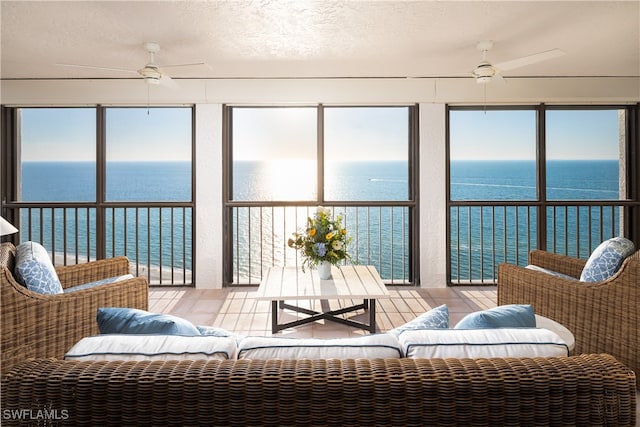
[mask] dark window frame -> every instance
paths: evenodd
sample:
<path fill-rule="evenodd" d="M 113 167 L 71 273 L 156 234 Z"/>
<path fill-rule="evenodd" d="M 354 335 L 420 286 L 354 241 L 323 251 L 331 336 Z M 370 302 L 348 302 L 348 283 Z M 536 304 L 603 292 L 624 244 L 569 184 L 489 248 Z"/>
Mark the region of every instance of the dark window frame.
<path fill-rule="evenodd" d="M 283 105 L 272 105 L 223 105 L 223 217 L 224 227 L 223 270 L 223 286 L 241 286 L 245 284 L 233 283 L 233 209 L 241 207 L 293 206 L 314 207 L 319 205 L 331 207 L 335 206 L 364 207 L 372 205 L 379 206 L 392 206 L 403 205 L 409 208 L 410 215 L 408 220 L 410 229 L 409 234 L 409 284 L 419 286 L 419 259 L 420 254 L 419 245 L 419 110 L 418 104 L 388 105 L 341 105 L 337 106 L 320 104 Z M 232 199 L 233 177 L 233 110 L 244 108 L 301 108 L 305 107 L 317 109 L 317 152 L 317 200 L 291 201 L 237 201 Z M 408 172 L 408 200 L 392 201 L 338 201 L 324 199 L 324 109 L 329 108 L 393 108 L 391 107 L 408 108 L 407 120 L 408 138 L 407 150 Z"/>
<path fill-rule="evenodd" d="M 176 285 L 195 286 L 196 248 L 194 244 L 196 232 L 196 187 L 196 122 L 195 105 L 137 106 L 98 105 L 80 106 L 2 106 L 0 112 L 2 123 L 2 148 L 0 154 L 3 174 L 0 203 L 0 214 L 14 224 L 19 224 L 19 212 L 21 208 L 50 209 L 80 208 L 95 209 L 95 259 L 101 259 L 118 254 L 110 254 L 109 250 L 114 251 L 114 247 L 107 248 L 107 240 L 106 214 L 107 210 L 122 209 L 141 207 L 151 209 L 174 208 L 190 208 L 192 221 L 191 228 L 191 282 Z M 180 108 L 189 109 L 191 117 L 191 200 L 179 202 L 106 201 L 106 110 L 116 109 L 141 108 L 153 109 Z M 19 200 L 20 138 L 20 112 L 22 108 L 35 109 L 53 109 L 94 108 L 96 116 L 96 197 L 94 201 L 80 202 L 24 202 Z M 4 238 L 17 244 L 20 233 L 10 236 Z M 151 269 L 147 269 L 147 275 L 151 279 Z M 67 265 L 67 255 L 62 262 Z M 161 275 L 159 285 L 163 284 Z M 78 258 L 76 253 L 76 263 Z"/>
<path fill-rule="evenodd" d="M 503 201 L 486 200 L 459 201 L 451 199 L 450 111 L 478 111 L 531 110 L 536 111 L 536 200 L 514 201 L 513 206 L 534 206 L 537 210 L 537 229 L 546 231 L 537 233 L 537 247 L 544 250 L 548 247 L 547 234 L 546 208 L 569 202 L 573 205 L 583 205 L 587 206 L 596 204 L 599 200 L 585 201 L 547 200 L 546 167 L 546 112 L 564 110 L 625 110 L 625 146 L 627 198 L 606 202 L 617 203 L 624 211 L 624 224 L 621 224 L 626 236 L 637 244 L 640 239 L 640 103 L 631 105 L 557 105 L 549 106 L 544 104 L 530 105 L 502 105 L 480 106 L 447 105 L 445 118 L 446 182 L 447 218 L 446 229 L 447 243 L 446 247 L 447 259 L 446 277 L 448 286 L 461 284 L 452 282 L 452 238 L 451 209 L 456 206 L 475 207 L 491 205 L 504 205 Z M 469 280 L 469 284 L 485 284 L 483 279 L 480 283 Z"/>

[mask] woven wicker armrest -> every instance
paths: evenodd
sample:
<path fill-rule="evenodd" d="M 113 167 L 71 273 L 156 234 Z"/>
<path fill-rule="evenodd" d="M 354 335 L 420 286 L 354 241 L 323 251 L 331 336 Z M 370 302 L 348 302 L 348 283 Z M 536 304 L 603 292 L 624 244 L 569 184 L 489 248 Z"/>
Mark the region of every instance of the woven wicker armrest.
<path fill-rule="evenodd" d="M 121 256 L 120 257 L 98 260 L 80 264 L 56 267 L 56 271 L 64 289 L 67 288 L 108 278 L 124 275 L 130 273 L 130 265 L 127 257 Z"/>
<path fill-rule="evenodd" d="M 555 425 L 565 421 L 575 425 L 598 425 L 633 426 L 635 422 L 635 375 L 609 355 L 584 355 L 577 357 L 502 359 L 445 359 L 274 360 L 91 362 L 36 360 L 22 363 L 2 379 L 2 406 L 4 410 L 28 409 L 34 412 L 45 408 L 66 414 L 68 424 L 76 425 L 208 425 L 241 426 L 280 425 L 294 426 L 395 425 L 467 425 L 488 426 L 511 425 Z"/>
<path fill-rule="evenodd" d="M 534 250 L 529 253 L 529 263 L 553 271 L 574 277 L 579 278 L 586 263 L 585 260 L 540 250 Z"/>
<path fill-rule="evenodd" d="M 577 317 L 584 317 L 586 312 L 578 313 L 572 309 L 571 302 L 577 300 L 586 289 L 583 283 L 541 272 L 510 264 L 502 264 L 498 266 L 497 299 L 497 305 L 516 304 L 532 304 L 535 313 L 557 321 L 569 329 L 576 336 L 575 326 L 581 321 Z"/>
<path fill-rule="evenodd" d="M 82 308 L 92 310 L 98 307 L 133 307 L 146 310 L 148 307 L 149 285 L 145 277 L 134 277 L 132 278 L 111 283 L 100 285 L 85 289 L 57 295 L 46 295 L 56 301 L 63 302 L 73 298 L 82 303 Z M 94 322 L 96 313 L 92 313 Z"/>
<path fill-rule="evenodd" d="M 74 292 L 52 295 L 46 295 L 34 292 L 17 283 L 8 269 L 2 268 L 0 275 L 1 292 L 0 299 L 0 327 L 1 369 L 3 374 L 11 369 L 15 364 L 28 358 L 44 358 L 51 357 L 62 358 L 67 351 L 82 338 L 99 333 L 96 318 L 98 307 L 128 307 L 148 310 L 149 287 L 146 278 L 140 277 L 97 286 Z M 92 281 L 128 273 L 128 263 L 125 257 L 112 262 L 95 261 L 88 269 L 73 266 L 63 268 L 62 278 L 70 280 Z M 68 287 L 68 282 L 63 282 L 63 287 Z M 127 270 L 121 274 L 125 265 Z"/>

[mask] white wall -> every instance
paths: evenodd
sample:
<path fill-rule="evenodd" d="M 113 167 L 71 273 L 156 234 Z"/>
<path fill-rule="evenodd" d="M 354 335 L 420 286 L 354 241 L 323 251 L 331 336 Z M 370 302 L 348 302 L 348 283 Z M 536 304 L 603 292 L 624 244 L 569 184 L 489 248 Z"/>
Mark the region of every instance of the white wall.
<path fill-rule="evenodd" d="M 222 202 L 223 198 L 222 191 L 222 104 L 197 104 L 195 110 L 196 128 L 195 132 L 196 142 L 196 161 L 195 165 L 196 179 L 195 191 L 196 208 L 194 246 L 196 271 L 195 272 L 195 281 L 197 288 L 221 288 L 223 275 L 222 253 L 223 247 L 223 235 L 222 231 L 223 217 Z"/>
<path fill-rule="evenodd" d="M 156 86 L 147 87 L 141 79 L 87 80 L 1 80 L 0 85 L 0 103 L 7 105 L 83 105 L 108 104 L 123 105 L 222 103 L 272 104 L 279 103 L 325 103 L 329 104 L 386 103 L 459 103 L 466 104 L 507 103 L 528 104 L 544 102 L 549 104 L 560 103 L 615 103 L 636 102 L 640 100 L 640 79 L 629 77 L 584 78 L 535 78 L 509 79 L 503 84 L 478 85 L 472 78 L 424 79 L 305 79 L 243 80 L 228 79 L 212 80 L 176 80 L 181 87 L 175 90 Z"/>
<path fill-rule="evenodd" d="M 421 175 L 419 180 L 420 254 L 420 287 L 446 287 L 446 282 L 446 176 L 446 152 L 445 148 L 446 128 L 445 123 L 446 109 L 444 104 L 423 104 L 419 105 L 420 119 L 420 137 L 419 158 Z"/>
<path fill-rule="evenodd" d="M 196 283 L 198 288 L 217 288 L 222 286 L 222 104 L 280 105 L 285 104 L 342 104 L 357 105 L 420 104 L 420 215 L 421 287 L 446 287 L 445 104 L 454 104 L 609 104 L 635 103 L 640 101 L 640 80 L 636 78 L 559 78 L 511 79 L 505 84 L 478 85 L 470 78 L 458 79 L 368 79 L 220 80 L 178 80 L 181 89 L 175 90 L 147 86 L 140 79 L 96 80 L 13 80 L 0 82 L 0 102 L 4 105 L 30 106 L 129 105 L 196 105 L 196 204 L 195 234 Z"/>

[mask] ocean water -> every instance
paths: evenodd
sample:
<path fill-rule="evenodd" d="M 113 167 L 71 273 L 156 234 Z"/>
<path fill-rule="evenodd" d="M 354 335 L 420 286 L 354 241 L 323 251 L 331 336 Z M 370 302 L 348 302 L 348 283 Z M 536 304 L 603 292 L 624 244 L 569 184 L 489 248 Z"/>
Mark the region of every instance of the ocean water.
<path fill-rule="evenodd" d="M 108 162 L 106 173 L 106 200 L 115 202 L 144 201 L 191 201 L 191 164 L 187 162 Z M 96 165 L 92 162 L 22 162 L 22 201 L 92 202 L 96 200 Z"/>
<path fill-rule="evenodd" d="M 399 161 L 380 161 L 376 162 L 338 162 L 328 163 L 324 173 L 325 185 L 325 200 L 340 201 L 370 201 L 374 200 L 387 201 L 408 200 L 408 171 L 407 162 Z M 304 200 L 313 200 L 317 199 L 316 188 L 316 168 L 314 162 L 282 162 L 270 163 L 251 161 L 239 161 L 234 163 L 233 199 L 237 201 Z"/>
<path fill-rule="evenodd" d="M 451 200 L 537 200 L 535 161 L 453 161 L 451 165 Z M 619 169 L 617 160 L 590 160 L 586 161 L 547 161 L 547 200 L 614 200 L 619 198 Z"/>
<path fill-rule="evenodd" d="M 192 212 L 190 208 L 164 208 L 154 207 L 139 209 L 132 207 L 120 207 L 107 210 L 105 214 L 106 229 L 105 238 L 107 256 L 126 255 L 132 260 L 146 266 L 166 268 L 172 265 L 177 268 L 192 270 Z M 191 164 L 187 162 L 109 162 L 107 166 L 105 186 L 105 201 L 132 203 L 135 207 L 135 202 L 187 202 L 191 200 Z M 79 207 L 63 209 L 23 210 L 21 214 L 21 238 L 40 241 L 50 250 L 65 254 L 73 260 L 77 254 L 79 259 L 96 258 L 96 207 Z M 21 200 L 27 202 L 67 202 L 90 203 L 96 201 L 96 168 L 93 162 L 23 162 L 21 170 Z"/>
<path fill-rule="evenodd" d="M 538 212 L 535 205 L 525 203 L 521 206 L 509 206 L 495 207 L 482 206 L 450 208 L 451 280 L 493 280 L 497 272 L 497 266 L 503 262 L 527 265 L 528 250 L 536 248 L 538 231 L 536 225 Z M 536 177 L 536 166 L 534 161 L 456 161 L 451 164 L 451 201 L 533 201 L 537 200 Z M 620 211 L 618 207 L 547 207 L 546 214 L 547 228 L 546 233 L 547 247 L 543 249 L 576 257 L 587 257 L 596 245 L 607 238 L 618 235 L 620 227 Z M 590 160 L 586 161 L 549 161 L 546 165 L 546 199 L 552 201 L 595 200 L 615 200 L 620 198 L 618 160 Z"/>
<path fill-rule="evenodd" d="M 458 278 L 489 277 L 494 274 L 496 260 L 522 262 L 522 252 L 517 259 L 509 258 L 520 248 L 535 245 L 535 212 L 524 207 L 489 211 L 483 208 L 451 211 L 452 269 Z M 191 237 L 192 214 L 190 209 L 150 209 L 142 212 L 123 208 L 107 213 L 108 252 L 122 253 L 145 264 L 192 267 Z M 409 214 L 406 208 L 371 209 L 358 207 L 335 211 L 344 215 L 346 225 L 353 233 L 354 241 L 352 251 L 359 261 L 377 264 L 384 278 L 408 277 Z M 536 199 L 536 163 L 525 161 L 453 161 L 450 168 L 452 201 L 532 201 Z M 191 201 L 191 165 L 187 162 L 112 162 L 107 164 L 106 185 L 106 200 L 112 202 Z M 407 162 L 343 162 L 328 164 L 325 173 L 325 199 L 339 201 L 406 201 L 408 197 Z M 298 212 L 295 218 L 284 218 L 290 214 L 238 209 L 235 215 L 234 270 L 239 278 L 260 274 L 258 265 L 263 261 L 274 262 L 291 256 L 282 242 L 276 242 L 271 249 L 257 248 L 256 238 L 262 245 L 268 235 L 285 242 L 295 225 L 303 225 L 308 210 Z M 74 162 L 23 162 L 22 171 L 22 201 L 39 201 L 90 202 L 95 200 L 96 169 L 94 163 Z M 547 199 L 552 200 L 614 200 L 619 198 L 618 161 L 550 161 L 547 165 Z M 294 178 L 301 175 L 292 167 L 292 178 L 259 162 L 236 162 L 233 189 L 234 200 L 309 200 L 315 197 L 314 166 L 300 165 L 311 177 L 311 182 Z M 61 233 L 63 221 L 78 237 L 78 249 L 66 243 L 66 251 L 95 252 L 95 209 L 88 209 L 79 213 L 43 212 L 42 223 L 46 226 L 54 215 L 56 251 L 65 246 Z M 590 218 L 588 214 L 566 212 L 560 215 L 548 211 L 549 227 L 556 226 L 554 245 L 560 250 L 570 243 L 569 232 Z M 39 230 L 40 217 L 32 214 L 30 218 L 23 214 L 22 225 L 29 223 L 35 236 L 42 230 L 47 241 L 51 229 Z M 595 215 L 597 221 L 606 222 L 605 229 L 615 231 L 618 212 Z M 168 246 L 164 240 L 173 235 L 174 247 Z M 287 221 L 287 229 L 276 226 Z"/>
<path fill-rule="evenodd" d="M 234 283 L 259 283 L 265 267 L 273 264 L 300 265 L 296 251 L 288 247 L 286 243 L 291 234 L 304 226 L 307 217 L 313 215 L 315 207 L 288 207 L 271 208 L 237 208 L 232 218 L 234 234 L 233 243 L 234 262 L 232 266 Z M 343 223 L 353 240 L 348 247 L 349 254 L 356 262 L 375 265 L 383 278 L 403 279 L 409 276 L 409 248 L 408 207 L 384 207 L 335 207 L 334 214 L 343 216 Z M 339 201 L 408 201 L 408 187 L 407 162 L 390 162 L 340 162 L 328 163 L 324 173 L 325 185 L 325 198 L 339 205 Z M 307 201 L 316 199 L 316 173 L 315 164 L 296 161 L 270 164 L 246 161 L 234 163 L 233 199 L 237 201 L 257 200 L 262 201 Z"/>

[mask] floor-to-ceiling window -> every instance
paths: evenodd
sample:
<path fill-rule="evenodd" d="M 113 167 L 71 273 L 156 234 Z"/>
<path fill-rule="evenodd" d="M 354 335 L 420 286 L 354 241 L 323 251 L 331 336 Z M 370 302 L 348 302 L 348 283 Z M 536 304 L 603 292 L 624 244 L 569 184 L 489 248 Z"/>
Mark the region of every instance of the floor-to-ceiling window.
<path fill-rule="evenodd" d="M 413 248 L 416 216 L 415 184 L 417 169 L 415 161 L 417 118 L 414 106 L 372 107 L 353 107 L 304 106 L 300 107 L 227 107 L 227 182 L 225 201 L 227 244 L 225 248 L 225 284 L 256 284 L 271 265 L 300 265 L 299 253 L 287 246 L 287 239 L 305 223 L 319 205 L 331 208 L 333 216 L 341 215 L 352 241 L 347 249 L 355 262 L 376 266 L 384 280 L 390 283 L 407 284 L 415 282 L 417 248 Z"/>
<path fill-rule="evenodd" d="M 626 174 L 629 169 L 627 154 L 626 111 L 618 108 L 604 109 L 599 108 L 581 109 L 553 108 L 545 111 L 545 157 L 546 199 L 549 203 L 546 216 L 547 226 L 546 246 L 548 250 L 586 259 L 598 243 L 609 237 L 625 234 L 624 219 L 624 207 L 615 202 L 628 199 L 629 181 Z M 584 201 L 574 205 L 570 201 Z"/>
<path fill-rule="evenodd" d="M 450 248 L 450 271 L 452 281 L 463 280 L 492 280 L 499 262 L 517 262 L 535 242 L 535 211 L 529 203 L 537 198 L 536 181 L 536 110 L 524 109 L 479 111 L 462 109 L 449 111 L 449 196 L 452 204 L 449 210 Z"/>
<path fill-rule="evenodd" d="M 16 238 L 20 241 L 34 240 L 43 244 L 52 255 L 56 264 L 71 264 L 99 258 L 126 255 L 132 261 L 135 273 L 147 276 L 151 284 L 191 284 L 193 267 L 192 230 L 193 207 L 193 116 L 191 107 L 136 108 L 104 107 L 79 108 L 3 108 L 3 123 L 10 132 L 5 133 L 3 167 L 17 173 L 4 175 L 3 206 L 20 231 Z"/>
<path fill-rule="evenodd" d="M 526 265 L 529 251 L 540 248 L 576 257 L 587 257 L 601 241 L 614 236 L 632 234 L 631 211 L 639 207 L 630 178 L 638 166 L 630 154 L 638 140 L 628 126 L 629 107 L 534 107 L 450 107 L 448 114 L 449 200 L 448 204 L 449 258 L 449 281 L 455 284 L 495 282 L 498 264 L 505 262 Z"/>

